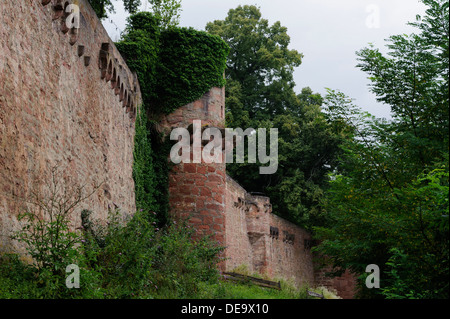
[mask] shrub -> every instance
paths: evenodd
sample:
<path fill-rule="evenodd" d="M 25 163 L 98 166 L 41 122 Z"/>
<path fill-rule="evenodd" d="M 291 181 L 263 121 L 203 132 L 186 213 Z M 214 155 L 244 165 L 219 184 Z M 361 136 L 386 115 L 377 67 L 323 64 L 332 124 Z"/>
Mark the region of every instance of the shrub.
<path fill-rule="evenodd" d="M 8 257 L 8 265 L 17 269 L 21 269 L 20 273 L 23 278 L 28 280 L 30 284 L 27 289 L 29 294 L 35 298 L 62 298 L 79 296 L 85 290 L 69 290 L 66 286 L 66 266 L 73 264 L 84 266 L 85 258 L 80 249 L 82 237 L 79 231 L 71 229 L 70 225 L 74 210 L 82 202 L 94 193 L 86 193 L 83 186 L 76 186 L 69 178 L 64 178 L 62 170 L 55 166 L 50 169 L 50 178 L 44 182 L 43 191 L 32 191 L 30 197 L 23 199 L 25 206 L 24 212 L 19 215 L 18 220 L 22 223 L 21 228 L 11 237 L 24 245 L 27 253 L 32 260 L 32 265 L 21 264 L 20 259 Z M 97 275 L 83 270 L 83 276 L 91 278 L 90 283 Z M 19 277 L 8 276 L 9 283 L 17 283 Z M 94 190 L 98 189 L 98 185 Z"/>
<path fill-rule="evenodd" d="M 160 290 L 158 293 L 160 297 L 167 298 L 191 298 L 197 294 L 199 289 L 199 283 L 204 282 L 217 282 L 219 275 L 217 264 L 220 260 L 220 254 L 224 248 L 218 245 L 209 237 L 203 237 L 199 239 L 193 239 L 194 229 L 188 226 L 186 222 L 178 223 L 174 222 L 158 233 L 155 252 L 155 262 L 153 270 L 153 275 Z"/>

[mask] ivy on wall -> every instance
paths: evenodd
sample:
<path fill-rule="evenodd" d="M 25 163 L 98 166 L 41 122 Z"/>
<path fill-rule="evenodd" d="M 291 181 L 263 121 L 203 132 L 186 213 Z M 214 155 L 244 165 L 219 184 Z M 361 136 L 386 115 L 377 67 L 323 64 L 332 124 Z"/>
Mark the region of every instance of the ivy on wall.
<path fill-rule="evenodd" d="M 229 47 L 220 37 L 190 28 L 169 27 L 168 29 L 160 29 L 159 20 L 149 12 L 141 12 L 131 16 L 128 20 L 128 25 L 121 40 L 116 45 L 131 69 L 137 72 L 140 83 L 146 109 L 151 110 L 152 114 L 168 114 L 182 106 L 200 98 L 213 87 L 223 87 L 225 83 L 224 74 L 226 66 L 226 60 L 229 53 Z"/>
<path fill-rule="evenodd" d="M 226 65 L 226 61 L 229 51 L 229 47 L 220 37 L 190 28 L 177 28 L 173 27 L 166 30 L 161 33 L 160 44 L 159 61 L 157 67 L 158 82 L 155 88 L 154 98 L 151 105 L 165 113 L 169 113 L 180 107 L 196 100 L 200 98 L 213 87 L 223 87 L 225 84 L 224 73 Z"/>
<path fill-rule="evenodd" d="M 155 194 L 154 190 L 157 182 L 153 167 L 152 150 L 151 140 L 149 134 L 147 126 L 147 118 L 141 107 L 138 111 L 135 124 L 135 140 L 133 154 L 134 161 L 133 162 L 133 178 L 135 182 L 135 198 L 137 206 L 141 209 L 150 212 L 155 210 Z"/>
<path fill-rule="evenodd" d="M 160 31 L 158 19 L 148 12 L 142 12 L 128 17 L 128 23 L 124 33 L 120 41 L 116 43 L 116 46 L 126 61 L 129 68 L 137 73 L 141 90 L 143 100 L 144 108 L 148 109 L 151 104 L 152 98 L 157 81 L 156 67 L 158 63 Z"/>
<path fill-rule="evenodd" d="M 225 83 L 224 75 L 229 47 L 220 37 L 190 28 L 171 27 L 166 29 L 160 28 L 160 21 L 149 12 L 140 12 L 129 17 L 127 26 L 121 39 L 116 46 L 126 61 L 129 68 L 137 73 L 143 98 L 143 104 L 140 108 L 136 121 L 136 126 L 133 173 L 135 183 L 136 201 L 137 208 L 152 212 L 157 212 L 161 225 L 167 221 L 168 207 L 168 180 L 169 164 L 167 159 L 170 151 L 169 141 L 164 142 L 158 132 L 152 128 L 160 115 L 169 114 L 178 108 L 200 98 L 213 87 L 223 87 Z"/>

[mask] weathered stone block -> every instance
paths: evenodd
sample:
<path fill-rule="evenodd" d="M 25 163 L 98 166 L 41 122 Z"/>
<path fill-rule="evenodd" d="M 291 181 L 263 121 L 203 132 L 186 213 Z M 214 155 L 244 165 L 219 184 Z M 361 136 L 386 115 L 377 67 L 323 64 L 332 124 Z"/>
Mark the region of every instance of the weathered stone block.
<path fill-rule="evenodd" d="M 76 184 L 85 185 L 88 192 L 101 182 L 106 182 L 74 212 L 72 227 L 80 226 L 80 211 L 84 208 L 92 210 L 95 218 L 105 220 L 110 207 L 118 207 L 125 213 L 132 213 L 135 209 L 134 185 L 132 174 L 134 131 L 134 119 L 128 116 L 111 86 L 102 79 L 102 70 L 92 64 L 91 59 L 101 61 L 102 43 L 105 43 L 105 56 L 114 62 L 110 66 L 121 67 L 115 74 L 121 77 L 123 87 L 131 94 L 136 95 L 136 104 L 140 101 L 139 85 L 92 9 L 86 0 L 78 0 L 82 22 L 79 29 L 64 29 L 63 1 L 39 0 L 0 1 L 0 190 L 0 247 L 11 247 L 8 236 L 18 225 L 17 216 L 21 209 L 21 201 L 14 200 L 13 196 L 28 197 L 32 190 L 44 191 L 43 183 L 48 176 L 51 167 L 58 165 L 67 177 L 72 179 Z M 136 105 L 129 105 L 131 115 Z M 76 42 L 80 45 L 72 46 Z"/>

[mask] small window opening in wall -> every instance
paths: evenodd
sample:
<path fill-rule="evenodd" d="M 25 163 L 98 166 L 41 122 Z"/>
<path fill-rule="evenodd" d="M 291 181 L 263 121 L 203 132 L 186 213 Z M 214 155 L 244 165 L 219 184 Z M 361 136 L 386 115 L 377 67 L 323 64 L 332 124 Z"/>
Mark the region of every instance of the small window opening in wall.
<path fill-rule="evenodd" d="M 295 235 L 293 234 L 288 233 L 290 232 L 284 231 L 283 230 L 284 236 L 283 242 L 284 241 L 286 243 L 290 244 L 294 244 L 295 239 Z"/>
<path fill-rule="evenodd" d="M 124 93 L 123 104 L 122 103 L 123 107 L 125 107 L 127 106 L 128 96 L 128 91 L 125 89 Z"/>
<path fill-rule="evenodd" d="M 123 83 L 121 83 L 119 97 L 119 101 L 123 101 L 124 95 L 124 88 Z"/>
<path fill-rule="evenodd" d="M 104 51 L 100 51 L 99 60 L 100 66 L 99 64 L 101 71 L 101 79 L 105 79 L 107 71 L 108 61 L 108 54 Z"/>
<path fill-rule="evenodd" d="M 276 239 L 278 239 L 279 235 L 279 229 L 276 227 L 270 226 L 270 236 Z"/>
<path fill-rule="evenodd" d="M 69 31 L 69 27 L 67 25 L 66 21 L 69 15 L 69 14 L 67 11 L 67 7 L 69 6 L 69 2 L 66 1 L 63 8 L 61 15 L 62 19 L 61 20 L 61 31 L 65 34 Z"/>
<path fill-rule="evenodd" d="M 106 77 L 106 82 L 110 81 L 113 75 L 113 70 L 112 59 L 110 59 L 108 65 Z"/>
<path fill-rule="evenodd" d="M 113 69 L 113 74 L 111 80 L 111 88 L 114 89 L 115 89 L 117 82 L 117 75 L 116 68 Z"/>
<path fill-rule="evenodd" d="M 64 8 L 62 4 L 58 1 L 54 6 L 53 4 L 53 12 L 54 10 L 53 20 L 56 20 L 62 17 L 64 13 Z"/>
<path fill-rule="evenodd" d="M 118 76 L 117 79 L 117 83 L 115 89 L 115 93 L 117 96 L 120 92 L 121 83 L 120 76 Z"/>
<path fill-rule="evenodd" d="M 87 56 L 85 56 L 84 59 L 84 63 L 86 67 L 90 65 L 90 63 L 91 57 Z"/>
<path fill-rule="evenodd" d="M 304 242 L 304 248 L 309 250 L 310 249 L 315 246 L 317 245 L 317 241 L 313 239 L 305 239 Z"/>
<path fill-rule="evenodd" d="M 79 57 L 83 56 L 85 51 L 85 47 L 82 45 L 78 45 L 78 55 Z"/>

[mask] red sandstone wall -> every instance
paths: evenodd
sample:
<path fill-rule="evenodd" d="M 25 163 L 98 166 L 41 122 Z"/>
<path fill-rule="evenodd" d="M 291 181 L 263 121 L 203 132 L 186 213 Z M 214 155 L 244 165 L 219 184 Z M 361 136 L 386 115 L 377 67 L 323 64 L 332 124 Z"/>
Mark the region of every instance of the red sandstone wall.
<path fill-rule="evenodd" d="M 313 257 L 311 251 L 305 244 L 305 240 L 310 240 L 311 236 L 307 231 L 285 220 L 274 214 L 270 214 L 269 223 L 270 226 L 278 228 L 279 232 L 278 238 L 271 236 L 267 239 L 268 263 L 268 273 L 275 277 L 292 278 L 297 284 L 302 285 L 307 284 L 311 286 L 315 284 L 314 278 Z"/>
<path fill-rule="evenodd" d="M 306 284 L 313 286 L 317 284 L 335 288 L 346 297 L 350 296 L 345 289 L 351 285 L 350 278 L 345 277 L 326 283 L 318 272 L 318 281 L 315 281 L 312 252 L 309 245 L 304 241 L 311 241 L 311 236 L 307 231 L 273 214 L 269 198 L 261 196 L 253 196 L 227 175 L 225 164 L 208 164 L 203 162 L 199 164 L 191 163 L 181 163 L 174 166 L 169 177 L 169 189 L 170 215 L 175 218 L 189 218 L 191 225 L 197 229 L 197 235 L 214 234 L 214 238 L 226 247 L 224 263 L 220 265 L 221 269 L 230 271 L 244 264 L 250 272 L 258 272 L 274 278 L 282 278 L 290 280 L 299 286 Z M 224 124 L 224 88 L 213 88 L 200 99 L 178 109 L 160 121 L 160 130 L 168 136 L 174 128 L 188 128 L 196 120 L 202 120 L 201 124 L 223 128 Z"/>
<path fill-rule="evenodd" d="M 227 240 L 226 261 L 226 267 L 228 271 L 245 264 L 250 271 L 265 274 L 273 278 L 282 278 L 293 281 L 297 285 L 307 284 L 314 285 L 314 274 L 311 251 L 304 244 L 304 239 L 310 239 L 309 233 L 297 226 L 273 214 L 269 198 L 261 196 L 253 196 L 248 193 L 227 175 L 226 214 L 226 236 Z M 271 227 L 278 230 L 278 234 L 271 233 Z"/>
<path fill-rule="evenodd" d="M 227 175 L 226 186 L 226 222 L 225 226 L 227 230 L 226 235 L 226 242 L 227 246 L 226 255 L 226 266 L 227 270 L 231 270 L 239 266 L 244 265 L 248 267 L 249 271 L 254 272 L 258 270 L 254 269 L 253 260 L 253 255 L 252 246 L 248 235 L 246 206 L 242 199 L 245 199 L 246 191 L 236 182 Z"/>
<path fill-rule="evenodd" d="M 330 277 L 325 274 L 331 271 L 331 266 L 327 266 L 316 269 L 315 272 L 316 285 L 326 287 L 336 291 L 338 296 L 344 299 L 353 299 L 357 292 L 357 280 L 356 276 L 347 270 L 341 276 L 337 277 Z M 323 258 L 320 259 L 323 260 Z"/>
<path fill-rule="evenodd" d="M 172 129 L 181 127 L 186 128 L 193 123 L 193 120 L 201 120 L 202 125 L 209 125 L 215 127 L 223 128 L 225 119 L 225 87 L 221 88 L 214 87 L 201 98 L 193 102 L 179 108 L 169 115 L 163 117 L 159 123 L 160 129 L 166 134 L 170 134 Z"/>
<path fill-rule="evenodd" d="M 62 12 L 58 7 L 63 1 L 53 1 L 29 0 L 1 1 L 0 5 L 0 245 L 9 246 L 8 235 L 17 225 L 16 217 L 21 207 L 21 203 L 13 200 L 13 196 L 26 197 L 34 186 L 42 189 L 42 184 L 35 181 L 49 176 L 49 168 L 59 163 L 65 175 L 84 185 L 89 192 L 97 183 L 104 182 L 100 189 L 82 205 L 96 212 L 96 218 L 105 218 L 109 207 L 118 207 L 127 213 L 135 210 L 134 185 L 132 173 L 135 106 L 140 102 L 139 88 L 136 78 L 129 70 L 100 22 L 86 0 L 78 0 L 81 12 L 80 29 L 64 30 Z M 79 226 L 79 212 L 75 212 L 75 226 Z"/>
<path fill-rule="evenodd" d="M 226 184 L 225 163 L 207 163 L 203 161 L 199 164 L 191 163 L 181 163 L 174 166 L 169 177 L 169 191 L 170 213 L 174 218 L 190 219 L 190 223 L 198 230 L 198 235 L 209 234 L 214 234 L 214 238 L 222 245 L 226 245 L 225 232 L 225 198 Z M 170 135 L 171 130 L 175 128 L 187 128 L 196 120 L 202 120 L 202 125 L 208 125 L 223 128 L 224 118 L 224 88 L 213 88 L 200 99 L 182 107 L 160 121 L 161 130 Z"/>
<path fill-rule="evenodd" d="M 225 183 L 225 164 L 204 164 L 181 163 L 173 167 L 169 180 L 169 191 L 170 213 L 174 218 L 189 219 L 190 224 L 197 229 L 198 235 L 214 234 L 214 239 L 222 245 L 226 245 L 225 234 L 225 192 L 226 188 Z"/>

